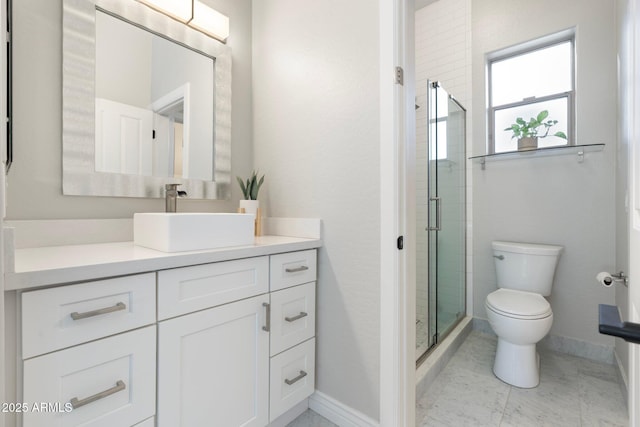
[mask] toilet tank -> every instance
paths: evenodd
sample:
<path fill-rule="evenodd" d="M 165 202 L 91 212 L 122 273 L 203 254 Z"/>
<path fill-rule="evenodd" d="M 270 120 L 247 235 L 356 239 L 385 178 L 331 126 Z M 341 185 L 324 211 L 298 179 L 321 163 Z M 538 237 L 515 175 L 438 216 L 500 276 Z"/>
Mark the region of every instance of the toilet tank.
<path fill-rule="evenodd" d="M 494 241 L 492 245 L 493 253 L 496 269 L 498 287 L 533 292 L 546 296 L 550 295 L 557 262 L 563 247 L 555 245 Z"/>

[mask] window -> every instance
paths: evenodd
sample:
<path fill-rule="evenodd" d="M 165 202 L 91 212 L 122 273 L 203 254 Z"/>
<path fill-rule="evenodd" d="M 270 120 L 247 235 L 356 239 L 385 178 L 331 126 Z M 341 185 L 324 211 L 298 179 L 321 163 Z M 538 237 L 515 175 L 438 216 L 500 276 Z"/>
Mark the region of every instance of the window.
<path fill-rule="evenodd" d="M 574 32 L 571 30 L 487 55 L 488 83 L 488 153 L 495 153 L 517 151 L 517 138 L 512 138 L 513 132 L 504 130 L 515 123 L 519 117 L 528 122 L 532 118 L 537 117 L 539 113 L 546 110 L 548 114 L 547 120 L 558 121 L 550 128 L 547 137 L 538 139 L 538 147 L 545 147 L 575 144 L 573 136 L 574 96 Z M 553 135 L 558 132 L 563 133 L 567 139 Z M 544 129 L 539 136 L 545 135 Z"/>

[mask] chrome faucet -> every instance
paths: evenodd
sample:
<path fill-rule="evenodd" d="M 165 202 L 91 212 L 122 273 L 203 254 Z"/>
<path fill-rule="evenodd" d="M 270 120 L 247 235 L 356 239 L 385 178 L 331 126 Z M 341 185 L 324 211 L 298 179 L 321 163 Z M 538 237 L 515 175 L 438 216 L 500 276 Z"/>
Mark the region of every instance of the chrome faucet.
<path fill-rule="evenodd" d="M 184 191 L 180 191 L 176 188 L 181 184 L 165 184 L 165 211 L 171 213 L 176 212 L 177 202 L 177 198 L 186 196 L 188 194 Z"/>

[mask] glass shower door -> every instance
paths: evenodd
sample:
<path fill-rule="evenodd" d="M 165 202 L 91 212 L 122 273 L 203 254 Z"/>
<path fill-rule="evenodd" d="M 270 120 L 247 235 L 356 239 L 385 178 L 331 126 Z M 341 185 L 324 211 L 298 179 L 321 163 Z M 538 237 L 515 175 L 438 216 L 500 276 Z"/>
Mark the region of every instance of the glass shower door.
<path fill-rule="evenodd" d="M 442 201 L 439 194 L 438 182 L 440 165 L 439 158 L 446 158 L 447 153 L 446 134 L 446 127 L 442 126 L 447 123 L 442 121 L 443 115 L 447 109 L 445 91 L 435 82 L 429 82 L 428 89 L 428 161 L 427 168 L 428 180 L 427 211 L 428 267 L 428 342 L 429 349 L 436 344 L 438 335 L 438 266 L 439 255 L 438 257 L 439 235 L 442 225 Z"/>
<path fill-rule="evenodd" d="M 421 263 L 426 264 L 422 276 L 418 270 L 418 293 L 425 284 L 420 283 L 420 277 L 426 278 L 427 309 L 422 318 L 418 315 L 418 327 L 423 320 L 428 324 L 417 328 L 418 332 L 425 335 L 417 337 L 417 358 L 421 357 L 427 350 L 439 342 L 457 323 L 464 316 L 466 284 L 465 203 L 466 196 L 465 189 L 465 132 L 466 128 L 464 108 L 436 82 L 429 82 L 427 101 L 427 158 L 424 166 L 427 179 L 426 192 L 423 202 L 426 206 L 426 227 L 418 227 L 418 233 L 426 233 L 426 259 L 422 259 L 418 253 L 418 269 Z"/>

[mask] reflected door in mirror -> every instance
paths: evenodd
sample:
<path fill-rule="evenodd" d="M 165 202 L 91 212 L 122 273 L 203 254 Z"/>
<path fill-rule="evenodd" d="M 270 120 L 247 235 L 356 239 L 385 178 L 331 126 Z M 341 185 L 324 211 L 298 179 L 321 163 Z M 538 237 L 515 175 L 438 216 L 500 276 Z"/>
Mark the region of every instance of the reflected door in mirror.
<path fill-rule="evenodd" d="M 212 181 L 214 174 L 214 60 L 210 57 L 140 28 L 108 14 L 96 11 L 96 171 L 160 177 L 190 178 Z"/>

